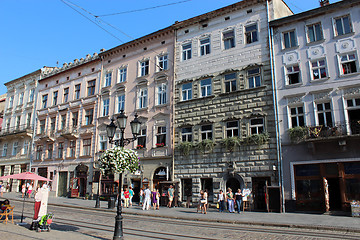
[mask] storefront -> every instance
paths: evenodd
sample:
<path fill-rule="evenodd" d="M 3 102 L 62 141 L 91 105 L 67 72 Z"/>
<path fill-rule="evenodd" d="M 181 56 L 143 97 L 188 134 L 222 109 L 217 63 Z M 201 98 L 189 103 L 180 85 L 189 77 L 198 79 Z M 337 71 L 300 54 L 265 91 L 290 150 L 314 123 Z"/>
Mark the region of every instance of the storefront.
<path fill-rule="evenodd" d="M 305 211 L 319 211 L 323 212 L 328 211 L 349 211 L 350 207 L 350 202 L 354 200 L 360 200 L 360 161 L 345 162 L 310 163 L 300 164 L 293 164 L 293 183 L 292 181 L 293 196 L 296 200 L 296 210 Z"/>

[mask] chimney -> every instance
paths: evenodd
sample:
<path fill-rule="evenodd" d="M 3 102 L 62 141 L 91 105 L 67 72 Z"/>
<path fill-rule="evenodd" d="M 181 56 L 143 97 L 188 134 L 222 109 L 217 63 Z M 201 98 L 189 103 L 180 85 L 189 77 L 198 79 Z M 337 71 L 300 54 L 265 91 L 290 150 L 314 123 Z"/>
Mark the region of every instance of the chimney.
<path fill-rule="evenodd" d="M 329 1 L 330 0 L 319 0 L 321 8 L 322 7 L 323 7 L 330 4 Z"/>

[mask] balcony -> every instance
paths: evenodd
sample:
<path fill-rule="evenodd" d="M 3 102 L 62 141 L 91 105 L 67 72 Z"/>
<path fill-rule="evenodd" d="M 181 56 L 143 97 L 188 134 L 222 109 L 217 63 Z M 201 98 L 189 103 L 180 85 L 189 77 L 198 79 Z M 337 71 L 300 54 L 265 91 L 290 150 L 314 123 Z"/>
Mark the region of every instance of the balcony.
<path fill-rule="evenodd" d="M 354 120 L 356 121 L 343 122 L 339 122 L 332 125 L 334 126 L 314 126 L 296 127 L 289 130 L 289 137 L 293 143 L 308 142 L 326 141 L 335 140 L 341 140 L 345 138 L 353 138 L 360 137 L 360 120 Z"/>
<path fill-rule="evenodd" d="M 49 142 L 54 142 L 55 140 L 55 132 L 53 131 L 47 131 L 47 132 L 40 134 L 39 138 L 36 140 L 40 141 Z"/>
<path fill-rule="evenodd" d="M 60 135 L 61 136 L 67 139 L 71 139 L 78 138 L 79 136 L 79 132 L 78 128 L 74 127 L 68 129 L 66 128 L 59 131 Z"/>
<path fill-rule="evenodd" d="M 31 137 L 33 132 L 33 125 L 18 125 L 20 126 L 12 127 L 8 128 L 6 127 L 0 131 L 0 137 L 3 137 L 11 135 L 16 135 L 27 136 Z"/>

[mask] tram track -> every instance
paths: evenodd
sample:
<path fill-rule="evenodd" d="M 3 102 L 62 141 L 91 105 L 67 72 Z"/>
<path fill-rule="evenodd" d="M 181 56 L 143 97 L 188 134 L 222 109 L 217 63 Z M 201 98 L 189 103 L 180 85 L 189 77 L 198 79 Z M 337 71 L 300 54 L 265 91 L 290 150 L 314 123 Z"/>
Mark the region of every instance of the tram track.
<path fill-rule="evenodd" d="M 289 227 L 277 227 L 257 226 L 241 224 L 231 224 L 193 221 L 189 220 L 180 220 L 165 218 L 161 218 L 150 216 L 139 216 L 126 214 L 122 214 L 124 218 L 129 221 L 151 221 L 152 223 L 163 224 L 172 224 L 179 226 L 194 228 L 195 227 L 199 228 L 224 230 L 238 232 L 247 232 L 269 234 L 285 235 L 295 237 L 295 236 L 302 237 L 310 237 L 326 239 L 335 239 L 354 240 L 360 239 L 360 234 L 349 235 L 349 233 L 322 231 L 318 231 L 302 229 L 293 229 Z M 127 234 L 142 237 L 151 238 L 151 235 L 157 236 L 153 239 L 174 239 L 175 236 L 178 239 L 199 239 L 212 240 L 217 238 L 207 238 L 203 236 L 195 236 L 180 234 L 154 231 L 132 228 L 124 226 L 124 233 Z M 55 222 L 69 225 L 70 226 L 93 229 L 100 231 L 113 231 L 113 226 L 97 223 L 77 220 L 75 224 L 71 219 L 56 217 Z M 76 209 L 81 212 L 81 214 L 100 217 L 111 218 L 115 217 L 114 212 L 101 212 L 88 209 Z M 69 210 L 67 208 L 60 206 L 51 206 L 57 208 L 55 212 L 66 214 Z M 31 216 L 31 212 L 24 212 L 28 215 Z"/>

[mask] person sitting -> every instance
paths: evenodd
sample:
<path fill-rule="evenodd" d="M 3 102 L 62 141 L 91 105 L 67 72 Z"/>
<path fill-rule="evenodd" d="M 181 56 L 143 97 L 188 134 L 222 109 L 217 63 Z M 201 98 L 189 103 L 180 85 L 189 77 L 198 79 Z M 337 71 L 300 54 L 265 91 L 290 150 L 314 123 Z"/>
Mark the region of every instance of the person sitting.
<path fill-rule="evenodd" d="M 2 203 L 1 201 L 0 212 L 3 213 L 6 209 L 7 207 L 11 207 L 10 202 L 7 198 L 6 201 L 5 199 Z"/>

